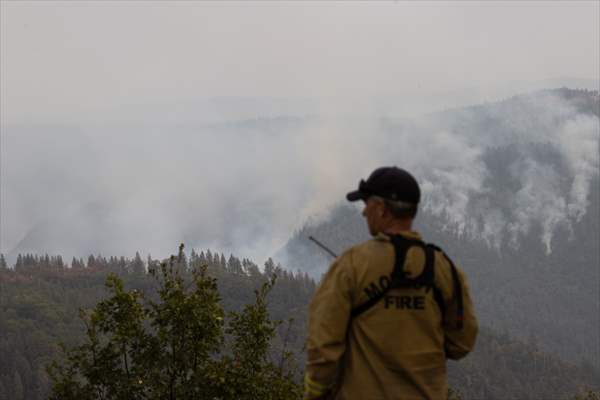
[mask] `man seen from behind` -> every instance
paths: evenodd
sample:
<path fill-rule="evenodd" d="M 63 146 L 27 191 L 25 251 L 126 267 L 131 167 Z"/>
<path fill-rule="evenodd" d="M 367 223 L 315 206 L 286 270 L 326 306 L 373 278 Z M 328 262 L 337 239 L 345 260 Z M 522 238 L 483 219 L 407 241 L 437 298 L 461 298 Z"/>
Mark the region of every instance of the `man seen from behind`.
<path fill-rule="evenodd" d="M 369 400 L 442 400 L 447 398 L 448 389 L 446 367 L 446 359 L 457 360 L 467 355 L 474 347 L 478 326 L 464 274 L 440 248 L 424 242 L 412 226 L 420 200 L 420 188 L 414 177 L 405 170 L 395 167 L 382 167 L 374 171 L 366 181 L 362 179 L 357 190 L 347 194 L 348 201 L 364 201 L 363 213 L 372 239 L 348 249 L 334 261 L 320 283 L 310 305 L 304 399 Z"/>

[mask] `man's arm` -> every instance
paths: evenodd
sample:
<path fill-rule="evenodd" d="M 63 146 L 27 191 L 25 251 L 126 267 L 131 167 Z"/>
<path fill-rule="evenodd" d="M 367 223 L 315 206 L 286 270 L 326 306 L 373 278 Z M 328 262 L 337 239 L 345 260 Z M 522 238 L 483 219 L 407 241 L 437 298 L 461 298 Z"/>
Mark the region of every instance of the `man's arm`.
<path fill-rule="evenodd" d="M 462 270 L 456 268 L 457 274 L 461 287 L 463 308 L 462 323 L 462 329 L 457 324 L 457 314 L 458 302 L 456 290 L 452 290 L 452 296 L 447 308 L 446 321 L 444 325 L 445 339 L 445 348 L 447 358 L 457 360 L 464 357 L 473 350 L 478 332 L 478 323 L 475 315 L 468 284 L 465 275 Z"/>
<path fill-rule="evenodd" d="M 346 348 L 346 336 L 351 307 L 351 290 L 352 284 L 347 272 L 350 256 L 346 253 L 335 260 L 319 285 L 309 307 L 309 314 L 307 348 L 307 361 L 305 371 L 305 382 L 304 399 L 320 399 L 327 395 L 336 383 L 339 372 L 339 365 Z"/>

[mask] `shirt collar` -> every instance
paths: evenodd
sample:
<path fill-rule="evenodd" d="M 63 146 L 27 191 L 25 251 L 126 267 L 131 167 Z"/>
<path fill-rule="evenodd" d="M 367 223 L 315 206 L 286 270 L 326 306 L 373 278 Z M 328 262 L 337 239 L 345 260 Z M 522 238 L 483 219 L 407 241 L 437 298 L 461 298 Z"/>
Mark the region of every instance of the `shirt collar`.
<path fill-rule="evenodd" d="M 408 230 L 410 231 L 403 231 L 399 233 L 399 234 L 408 239 L 417 240 L 422 241 L 421 235 L 416 231 Z M 380 240 L 390 241 L 390 235 L 383 233 L 378 233 L 375 237 Z"/>

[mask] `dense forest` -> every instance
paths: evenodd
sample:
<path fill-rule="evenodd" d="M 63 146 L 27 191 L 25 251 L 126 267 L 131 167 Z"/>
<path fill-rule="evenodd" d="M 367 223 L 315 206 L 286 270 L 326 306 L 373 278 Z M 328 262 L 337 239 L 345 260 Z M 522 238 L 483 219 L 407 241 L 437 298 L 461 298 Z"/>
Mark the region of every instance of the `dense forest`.
<path fill-rule="evenodd" d="M 0 365 L 0 399 L 46 399 L 48 394 L 49 384 L 46 368 L 50 361 L 61 357 L 60 343 L 70 347 L 80 343 L 84 334 L 84 326 L 79 317 L 79 309 L 91 309 L 98 301 L 106 296 L 105 280 L 109 273 L 114 273 L 121 277 L 128 288 L 134 288 L 150 295 L 156 290 L 155 281 L 146 274 L 146 265 L 158 262 L 149 258 L 144 262 L 138 254 L 132 259 L 91 255 L 85 260 L 74 258 L 69 266 L 58 257 L 28 255 L 19 256 L 15 265 L 8 269 L 3 256 L 0 271 L 0 353 L 2 361 Z M 299 353 L 303 345 L 304 317 L 304 307 L 315 287 L 315 282 L 305 274 L 292 274 L 268 260 L 261 273 L 257 265 L 246 259 L 240 259 L 207 250 L 198 254 L 193 250 L 185 262 L 186 268 L 208 264 L 208 272 L 217 279 L 222 297 L 222 306 L 228 310 L 238 310 L 253 300 L 253 291 L 274 274 L 278 276 L 276 285 L 271 292 L 269 308 L 272 316 L 285 322 L 280 336 L 272 343 L 274 355 L 280 353 L 284 342 Z M 299 368 L 303 360 L 299 358 L 297 362 Z"/>
<path fill-rule="evenodd" d="M 69 347 L 81 343 L 85 332 L 84 326 L 79 317 L 79 308 L 89 309 L 106 296 L 105 280 L 110 272 L 117 274 L 129 289 L 136 289 L 150 296 L 156 291 L 155 282 L 146 272 L 148 265 L 155 265 L 157 261 L 149 258 L 145 261 L 137 254 L 134 258 L 91 256 L 86 260 L 74 259 L 67 266 L 59 256 L 37 256 L 29 254 L 19 257 L 16 265 L 9 268 L 1 257 L 0 283 L 0 399 L 46 399 L 49 392 L 49 380 L 45 367 L 53 360 L 61 360 L 60 342 Z M 484 327 L 479 338 L 476 351 L 464 361 L 450 363 L 450 383 L 463 399 L 569 399 L 588 390 L 599 390 L 597 372 L 590 364 L 578 365 L 568 363 L 540 350 L 535 341 L 523 342 Z M 317 283 L 304 273 L 291 273 L 269 259 L 261 270 L 252 261 L 207 250 L 199 253 L 192 251 L 184 261 L 182 269 L 189 270 L 207 264 L 209 273 L 216 278 L 224 309 L 241 310 L 245 304 L 252 302 L 254 291 L 275 274 L 278 280 L 267 298 L 272 319 L 284 321 L 271 345 L 271 355 L 275 361 L 286 348 L 295 354 L 295 366 L 298 379 L 302 373 L 306 307 Z"/>

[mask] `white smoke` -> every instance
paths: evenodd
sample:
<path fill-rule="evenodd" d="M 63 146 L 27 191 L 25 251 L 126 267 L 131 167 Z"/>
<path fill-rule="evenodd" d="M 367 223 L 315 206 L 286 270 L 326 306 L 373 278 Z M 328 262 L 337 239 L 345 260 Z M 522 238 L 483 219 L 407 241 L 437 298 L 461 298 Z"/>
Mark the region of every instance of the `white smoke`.
<path fill-rule="evenodd" d="M 599 118 L 587 115 L 578 115 L 567 121 L 562 128 L 557 138 L 557 145 L 561 149 L 567 160 L 573 177 L 573 181 L 569 195 L 568 204 L 568 215 L 578 221 L 583 217 L 588 207 L 588 195 L 592 178 L 597 175 L 600 167 L 599 158 L 599 139 L 600 133 Z"/>
<path fill-rule="evenodd" d="M 507 228 L 510 235 L 511 244 L 517 248 L 520 236 L 528 234 L 534 222 L 542 223 L 542 241 L 546 248 L 547 252 L 551 252 L 551 241 L 553 233 L 559 223 L 568 221 L 567 204 L 565 198 L 559 195 L 560 191 L 558 186 L 559 176 L 553 169 L 530 160 L 526 160 L 518 169 L 523 186 L 514 196 L 512 203 L 514 215 Z"/>
<path fill-rule="evenodd" d="M 404 166 L 415 173 L 422 186 L 425 210 L 446 222 L 443 228 L 458 235 L 485 241 L 489 245 L 499 249 L 504 242 L 517 247 L 521 238 L 531 232 L 536 224 L 541 227 L 541 240 L 549 254 L 552 248 L 552 240 L 558 226 L 572 232 L 572 224 L 584 216 L 589 205 L 590 182 L 599 175 L 600 128 L 598 116 L 581 113 L 573 104 L 553 92 L 547 91 L 519 97 L 486 107 L 480 106 L 433 115 L 396 127 L 392 134 L 402 146 L 389 152 L 386 157 L 393 163 Z M 501 166 L 517 187 L 515 192 L 501 193 L 484 161 L 485 153 L 508 147 L 513 145 L 518 154 L 511 164 Z M 490 124 L 474 129 L 474 124 L 487 118 Z M 538 148 L 550 154 L 535 154 Z M 556 159 L 544 160 L 554 154 Z"/>
<path fill-rule="evenodd" d="M 253 258 L 260 262 L 279 248 L 310 217 L 340 200 L 377 166 L 395 164 L 413 172 L 422 185 L 425 209 L 444 222 L 445 228 L 465 237 L 480 239 L 498 249 L 505 241 L 517 245 L 520 237 L 531 232 L 534 224 L 542 226 L 542 241 L 550 252 L 554 230 L 583 218 L 589 205 L 590 182 L 598 176 L 599 118 L 579 112 L 565 100 L 556 96 L 536 94 L 521 100 L 430 115 L 405 123 L 382 123 L 381 114 L 359 115 L 350 105 L 324 117 L 245 120 L 230 124 L 150 127 L 101 126 L 74 129 L 66 127 L 4 127 L 2 139 L 1 251 L 8 254 L 11 250 L 83 255 L 91 253 L 132 254 L 137 250 L 159 256 L 171 253 L 182 240 L 189 247 L 211 248 Z M 499 193 L 485 159 L 487 150 L 516 144 L 519 157 L 506 167 L 507 176 L 518 184 L 514 193 Z M 553 148 L 568 167 L 568 176 L 557 166 L 527 152 L 529 143 L 545 144 Z M 472 122 L 484 118 L 490 119 L 489 131 L 471 128 Z M 505 127 L 496 132 L 495 123 Z"/>

